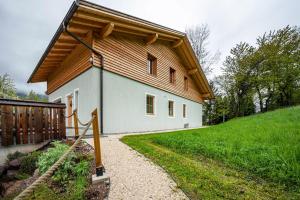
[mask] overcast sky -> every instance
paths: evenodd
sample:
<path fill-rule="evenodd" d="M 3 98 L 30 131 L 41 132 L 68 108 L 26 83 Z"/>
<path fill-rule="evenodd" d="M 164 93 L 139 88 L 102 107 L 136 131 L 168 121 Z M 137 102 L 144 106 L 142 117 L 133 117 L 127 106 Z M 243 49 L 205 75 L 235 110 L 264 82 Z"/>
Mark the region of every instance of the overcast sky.
<path fill-rule="evenodd" d="M 153 0 L 149 1 L 135 0 L 93 0 L 92 2 L 166 26 L 180 31 L 184 31 L 186 27 L 199 24 L 208 24 L 211 33 L 209 47 L 210 51 L 214 52 L 218 50 L 221 52 L 221 60 L 215 67 L 214 74 L 220 73 L 220 67 L 225 58 L 229 53 L 230 49 L 237 43 L 244 41 L 254 45 L 256 37 L 267 31 L 281 28 L 287 25 L 300 25 L 300 0 Z M 73 0 L 53 0 L 49 1 L 43 0 L 0 0 L 0 74 L 8 73 L 15 81 L 17 89 L 27 91 L 33 89 L 38 92 L 44 93 L 46 89 L 46 84 L 27 84 L 26 82 L 69 8 Z"/>

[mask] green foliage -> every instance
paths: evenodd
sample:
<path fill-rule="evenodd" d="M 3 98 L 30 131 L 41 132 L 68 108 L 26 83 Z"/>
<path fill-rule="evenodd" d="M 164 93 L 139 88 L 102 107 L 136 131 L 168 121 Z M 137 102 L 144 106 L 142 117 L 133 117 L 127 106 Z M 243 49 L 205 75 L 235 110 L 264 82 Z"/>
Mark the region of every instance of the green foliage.
<path fill-rule="evenodd" d="M 78 163 L 77 163 L 74 169 L 74 172 L 76 176 L 85 176 L 89 173 L 89 169 L 90 165 L 88 161 L 84 160 L 82 160 Z"/>
<path fill-rule="evenodd" d="M 37 167 L 37 163 L 38 159 L 41 154 L 42 153 L 38 151 L 34 151 L 36 152 L 33 152 L 23 157 L 21 161 L 20 172 L 32 175 Z"/>
<path fill-rule="evenodd" d="M 46 152 L 42 153 L 38 160 L 38 167 L 41 174 L 45 173 L 64 153 L 69 147 L 68 145 L 60 143 L 59 141 L 56 141 L 51 143 L 54 147 L 48 149 Z"/>
<path fill-rule="evenodd" d="M 8 154 L 7 157 L 8 161 L 14 160 L 14 159 L 22 157 L 28 154 L 24 153 L 22 153 L 18 151 L 16 151 L 16 152 Z"/>
<path fill-rule="evenodd" d="M 12 80 L 8 74 L 3 74 L 5 75 L 0 76 L 0 98 L 10 98 L 14 99 L 17 98 L 16 91 L 16 90 L 13 79 Z"/>
<path fill-rule="evenodd" d="M 62 185 L 66 185 L 69 181 L 75 177 L 77 177 L 84 176 L 88 174 L 90 165 L 88 161 L 84 159 L 84 157 L 80 154 L 76 154 L 72 152 L 71 152 L 63 163 L 54 174 L 52 177 L 52 180 Z M 39 158 L 38 162 L 38 166 L 41 173 L 43 173 L 47 171 L 63 154 L 69 147 L 68 145 L 61 143 L 57 141 L 52 143 L 54 146 L 53 148 L 49 148 L 47 152 L 43 153 Z M 77 163 L 76 160 L 80 160 Z"/>
<path fill-rule="evenodd" d="M 29 100 L 41 102 L 47 102 L 48 100 L 46 96 L 41 95 L 37 93 L 32 90 L 24 97 L 25 100 Z"/>
<path fill-rule="evenodd" d="M 15 176 L 15 178 L 19 180 L 23 180 L 28 178 L 31 176 L 29 174 L 21 172 L 18 172 Z"/>
<path fill-rule="evenodd" d="M 210 124 L 220 123 L 219 117 L 224 110 L 213 109 L 221 104 L 228 108 L 225 117 L 227 119 L 254 114 L 256 112 L 255 107 L 257 106 L 260 112 L 264 112 L 278 108 L 296 105 L 300 104 L 300 28 L 287 26 L 276 31 L 271 31 L 257 38 L 256 48 L 244 42 L 239 43 L 235 47 L 231 49 L 231 54 L 227 56 L 223 66 L 223 75 L 219 76 L 213 81 L 214 87 L 218 87 L 220 92 L 215 94 L 217 100 L 208 102 L 204 105 L 208 119 Z"/>
<path fill-rule="evenodd" d="M 41 184 L 35 189 L 31 196 L 30 196 L 24 199 L 29 200 L 46 200 L 44 199 L 51 200 L 61 200 L 65 198 L 62 198 L 52 190 L 45 184 Z"/>
<path fill-rule="evenodd" d="M 300 199 L 300 150 L 299 146 L 300 136 L 300 106 L 286 109 L 281 109 L 271 112 L 235 119 L 225 123 L 207 128 L 166 133 L 136 136 L 127 136 L 121 140 L 148 156 L 165 168 L 175 179 L 180 186 L 195 199 L 206 197 L 211 199 L 220 198 L 234 199 L 238 198 L 245 199 L 260 199 L 269 198 Z M 242 193 L 238 192 L 240 189 Z"/>
<path fill-rule="evenodd" d="M 68 191 L 66 197 L 66 199 L 78 200 L 85 199 L 84 197 L 85 193 L 86 185 L 87 187 L 88 183 L 87 177 L 83 176 L 78 176 L 68 187 Z"/>

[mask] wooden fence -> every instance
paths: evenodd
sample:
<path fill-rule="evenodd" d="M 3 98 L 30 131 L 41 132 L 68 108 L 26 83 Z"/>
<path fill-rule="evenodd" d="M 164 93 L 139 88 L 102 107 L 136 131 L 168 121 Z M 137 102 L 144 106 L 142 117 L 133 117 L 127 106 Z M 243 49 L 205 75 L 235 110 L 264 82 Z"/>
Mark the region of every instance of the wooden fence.
<path fill-rule="evenodd" d="M 5 146 L 23 144 L 34 144 L 42 142 L 48 140 L 57 139 L 61 139 L 66 137 L 65 111 L 66 106 L 65 104 L 57 103 L 49 103 L 29 101 L 25 101 L 4 99 L 0 99 L 0 141 L 0 145 Z"/>

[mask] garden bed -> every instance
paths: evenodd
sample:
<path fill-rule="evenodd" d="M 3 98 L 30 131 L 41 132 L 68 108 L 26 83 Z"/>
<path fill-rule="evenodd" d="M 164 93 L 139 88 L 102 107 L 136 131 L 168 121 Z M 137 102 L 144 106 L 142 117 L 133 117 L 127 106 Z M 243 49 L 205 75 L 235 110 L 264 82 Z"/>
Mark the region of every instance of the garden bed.
<path fill-rule="evenodd" d="M 108 195 L 109 185 L 105 183 L 94 185 L 91 184 L 91 177 L 95 172 L 94 150 L 90 145 L 82 141 L 75 150 L 75 151 L 70 154 L 66 160 L 53 175 L 53 176 L 44 183 L 38 186 L 31 195 L 26 199 L 56 199 L 103 199 Z M 8 156 L 8 160 L 5 166 L 2 167 L 0 183 L 0 197 L 4 199 L 12 199 L 27 187 L 32 184 L 35 180 L 58 160 L 58 159 L 69 147 L 70 142 L 56 142 L 58 141 L 52 143 L 45 148 L 28 154 L 24 154 L 17 152 Z"/>

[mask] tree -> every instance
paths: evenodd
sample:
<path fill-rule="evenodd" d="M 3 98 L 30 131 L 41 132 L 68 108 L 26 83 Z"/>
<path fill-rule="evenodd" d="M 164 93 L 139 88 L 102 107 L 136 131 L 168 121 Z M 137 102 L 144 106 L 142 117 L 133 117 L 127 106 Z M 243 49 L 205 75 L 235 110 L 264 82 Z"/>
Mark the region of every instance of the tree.
<path fill-rule="evenodd" d="M 186 33 L 189 40 L 198 60 L 205 74 L 208 75 L 211 73 L 212 69 L 212 65 L 219 61 L 220 57 L 220 52 L 218 51 L 212 55 L 208 49 L 207 46 L 210 33 L 209 29 L 207 24 L 201 24 L 203 25 L 198 25 L 194 27 L 190 27 L 186 29 Z"/>
<path fill-rule="evenodd" d="M 47 98 L 38 94 L 32 90 L 31 90 L 24 99 L 27 100 L 37 101 L 42 102 L 47 102 Z"/>
<path fill-rule="evenodd" d="M 254 97 L 253 89 L 251 81 L 252 71 L 251 64 L 250 66 L 248 58 L 255 50 L 255 48 L 244 42 L 241 42 L 231 49 L 231 55 L 226 57 L 224 64 L 224 76 L 227 78 L 224 78 L 225 83 L 223 84 L 227 85 L 226 92 L 232 105 L 231 109 L 233 113 L 233 116 L 244 116 L 252 114 L 255 112 L 255 109 L 253 101 L 253 95 Z"/>
<path fill-rule="evenodd" d="M 12 80 L 8 74 L 3 74 L 5 75 L 0 76 L 0 98 L 17 98 L 15 84 L 14 86 L 14 81 Z"/>

